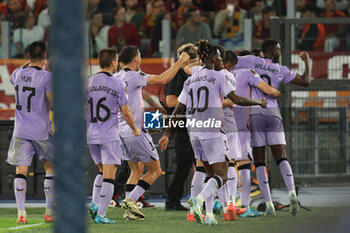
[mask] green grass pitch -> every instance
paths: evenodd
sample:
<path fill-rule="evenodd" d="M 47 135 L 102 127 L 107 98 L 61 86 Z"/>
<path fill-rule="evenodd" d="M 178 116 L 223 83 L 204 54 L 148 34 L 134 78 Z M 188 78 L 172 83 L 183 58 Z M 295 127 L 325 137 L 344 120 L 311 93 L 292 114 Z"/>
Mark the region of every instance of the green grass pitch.
<path fill-rule="evenodd" d="M 314 229 L 318 227 L 323 230 L 329 228 L 341 214 L 346 209 L 338 207 L 311 207 L 312 213 L 302 210 L 297 217 L 293 217 L 289 216 L 289 212 L 278 211 L 276 217 L 238 218 L 238 221 L 232 222 L 225 222 L 222 215 L 215 215 L 218 220 L 218 225 L 212 226 L 200 225 L 194 222 L 186 222 L 186 212 L 172 211 L 166 211 L 162 208 L 150 209 L 142 209 L 147 219 L 143 221 L 125 221 L 121 218 L 124 212 L 121 208 L 109 208 L 107 214 L 109 218 L 117 221 L 117 224 L 109 225 L 100 225 L 94 224 L 87 214 L 88 233 L 136 232 L 149 233 L 177 232 L 175 233 L 193 233 L 197 232 L 204 233 L 222 232 L 247 233 L 281 232 L 285 233 L 292 232 L 308 232 L 307 229 Z M 2 208 L 0 211 L 0 233 L 7 232 L 31 232 L 35 233 L 52 232 L 53 224 L 43 224 L 43 218 L 44 208 L 27 208 L 28 221 L 28 225 L 20 225 L 16 224 L 17 213 L 15 209 Z M 24 226 L 28 228 L 15 229 L 15 227 L 22 227 Z"/>

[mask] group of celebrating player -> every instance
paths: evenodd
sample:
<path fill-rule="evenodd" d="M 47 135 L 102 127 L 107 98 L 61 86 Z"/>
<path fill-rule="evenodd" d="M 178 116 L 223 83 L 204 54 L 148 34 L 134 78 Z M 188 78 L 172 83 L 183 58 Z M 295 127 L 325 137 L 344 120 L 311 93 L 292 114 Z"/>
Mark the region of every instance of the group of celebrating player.
<path fill-rule="evenodd" d="M 146 74 L 140 71 L 141 58 L 139 50 L 133 46 L 126 46 L 119 51 L 109 48 L 100 51 L 98 59 L 101 71 L 86 80 L 85 91 L 87 143 L 93 160 L 100 170 L 93 183 L 92 202 L 89 211 L 95 223 L 111 224 L 116 222 L 106 217 L 106 212 L 113 195 L 115 173 L 122 160 L 127 161 L 132 171 L 126 185 L 126 195 L 120 206 L 125 209 L 124 219 L 133 220 L 143 220 L 146 216 L 136 207 L 136 202 L 161 174 L 161 168 L 156 148 L 148 131 L 143 128 L 143 112 L 142 87 L 149 85 L 157 85 L 166 84 L 172 80 L 181 67 L 191 76 L 186 80 L 171 119 L 174 123 L 179 120 L 177 116 L 185 114 L 196 120 L 203 121 L 213 118 L 222 122 L 220 127 L 205 130 L 194 127 L 187 128 L 196 160 L 196 169 L 191 186 L 191 197 L 188 202 L 191 208 L 186 220 L 212 225 L 218 223 L 213 214 L 214 196 L 218 196 L 223 205 L 224 219 L 229 221 L 236 220 L 236 211 L 234 206 L 238 180 L 234 165 L 237 164 L 241 185 L 241 201 L 248 217 L 260 214 L 249 208 L 250 182 L 250 163 L 254 160 L 259 185 L 266 203 L 266 215 L 276 215 L 272 201 L 265 166 L 265 145 L 270 146 L 273 155 L 279 167 L 288 191 L 291 215 L 296 215 L 300 208 L 295 191 L 293 174 L 285 152 L 285 139 L 281 117 L 276 98 L 280 94 L 278 90 L 281 83 L 291 83 L 308 87 L 310 80 L 309 57 L 304 51 L 299 56 L 305 63 L 305 72 L 301 75 L 295 73 L 288 68 L 278 64 L 281 51 L 279 43 L 274 40 L 267 40 L 262 44 L 261 55 L 252 55 L 247 51 L 236 56 L 234 52 L 201 40 L 196 45 L 190 44 L 181 47 L 178 52 L 178 59 L 173 66 L 159 75 Z M 44 185 L 47 206 L 44 220 L 52 223 L 53 189 L 52 143 L 48 109 L 52 109 L 51 74 L 43 69 L 46 57 L 46 47 L 42 42 L 33 42 L 29 49 L 29 62 L 13 72 L 11 79 L 16 91 L 16 112 L 15 125 L 7 160 L 9 164 L 16 165 L 16 174 L 14 182 L 15 194 L 18 207 L 18 223 L 27 223 L 27 218 L 24 206 L 26 191 L 26 177 L 33 156 L 36 152 L 45 166 L 46 175 Z M 166 150 L 172 129 L 170 125 L 165 131 L 158 144 L 161 151 Z M 202 215 L 203 202 L 205 202 L 206 216 Z M 190 60 L 190 52 L 192 57 L 199 57 Z M 144 167 L 147 171 L 144 175 Z"/>

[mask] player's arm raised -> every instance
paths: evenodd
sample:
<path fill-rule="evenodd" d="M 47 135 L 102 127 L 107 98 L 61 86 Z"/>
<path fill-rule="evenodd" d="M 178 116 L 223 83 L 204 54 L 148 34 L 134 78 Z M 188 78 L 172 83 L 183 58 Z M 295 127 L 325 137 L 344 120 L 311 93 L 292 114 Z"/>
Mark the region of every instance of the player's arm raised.
<path fill-rule="evenodd" d="M 170 125 L 165 131 L 163 135 L 160 139 L 158 143 L 159 147 L 161 151 L 165 151 L 167 147 L 169 141 L 169 137 L 171 133 L 173 124 L 170 124 Z M 185 105 L 180 102 L 179 102 L 176 107 L 172 114 L 171 118 L 171 122 L 177 122 L 178 120 L 178 115 L 183 114 L 186 108 L 186 105 Z"/>
<path fill-rule="evenodd" d="M 183 52 L 180 57 L 178 61 L 171 67 L 159 75 L 152 75 L 148 78 L 147 85 L 155 85 L 166 84 L 172 80 L 178 71 L 181 67 L 184 62 L 188 61 L 190 57 L 187 53 Z"/>
<path fill-rule="evenodd" d="M 302 75 L 298 74 L 296 74 L 295 78 L 289 82 L 296 85 L 308 87 L 310 85 L 311 79 L 310 61 L 309 54 L 306 52 L 301 52 L 299 56 L 304 62 L 305 64 L 305 70 L 303 74 Z"/>
<path fill-rule="evenodd" d="M 259 83 L 255 86 L 258 88 L 262 91 L 267 95 L 273 98 L 277 98 L 280 94 L 280 92 L 275 88 L 270 86 L 265 82 L 263 81 Z"/>
<path fill-rule="evenodd" d="M 227 96 L 233 103 L 238 105 L 245 106 L 259 105 L 260 106 L 263 108 L 266 108 L 267 102 L 268 101 L 264 98 L 257 100 L 249 98 L 239 96 L 233 91 L 231 91 Z"/>
<path fill-rule="evenodd" d="M 121 106 L 120 108 L 124 119 L 132 130 L 132 131 L 135 136 L 139 136 L 141 132 L 139 128 L 138 129 L 135 123 L 134 118 L 132 114 L 132 112 L 128 104 L 125 105 Z"/>

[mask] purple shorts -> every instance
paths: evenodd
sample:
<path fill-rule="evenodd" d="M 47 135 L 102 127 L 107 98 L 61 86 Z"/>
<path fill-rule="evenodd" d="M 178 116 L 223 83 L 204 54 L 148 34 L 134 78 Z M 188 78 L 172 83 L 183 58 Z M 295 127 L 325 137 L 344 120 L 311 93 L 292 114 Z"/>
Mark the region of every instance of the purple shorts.
<path fill-rule="evenodd" d="M 121 165 L 121 160 L 122 152 L 120 139 L 112 142 L 100 144 L 88 144 L 91 156 L 95 164 L 113 165 L 113 164 L 117 165 Z"/>
<path fill-rule="evenodd" d="M 159 158 L 157 150 L 154 145 L 151 135 L 147 132 L 143 131 L 140 132 L 142 133 L 138 136 L 133 136 L 125 138 L 121 138 L 122 143 L 123 155 L 123 160 L 133 162 L 142 162 L 147 163 L 151 161 L 151 159 L 154 160 L 159 160 Z"/>
<path fill-rule="evenodd" d="M 240 159 L 241 157 L 241 151 L 239 139 L 238 134 L 238 132 L 229 132 L 225 135 L 227 136 L 228 148 L 229 148 L 228 157 L 230 160 L 235 159 Z"/>
<path fill-rule="evenodd" d="M 279 117 L 274 116 L 262 115 L 251 115 L 251 121 L 252 143 L 252 147 L 259 147 L 269 145 L 286 145 L 284 130 L 283 126 L 282 121 Z"/>
<path fill-rule="evenodd" d="M 195 155 L 195 158 L 201 161 L 205 161 L 209 163 L 210 165 L 213 164 L 223 162 L 229 160 L 228 155 L 228 147 L 226 139 L 226 135 L 222 134 L 224 135 L 221 137 L 210 139 L 198 140 L 200 139 L 191 140 L 191 144 Z"/>
<path fill-rule="evenodd" d="M 12 137 L 8 153 L 8 157 L 6 161 L 9 165 L 24 166 L 30 166 L 35 153 L 38 155 L 39 159 L 42 163 L 47 162 L 52 162 L 54 157 L 53 156 L 54 152 L 53 143 L 53 139 L 50 135 L 48 140 L 30 140 Z"/>
<path fill-rule="evenodd" d="M 237 159 L 237 161 L 241 161 L 248 160 L 249 157 L 252 161 L 253 159 L 252 155 L 251 140 L 251 134 L 249 130 L 248 129 L 246 130 L 239 130 L 238 135 L 240 144 L 241 152 L 241 157 Z"/>

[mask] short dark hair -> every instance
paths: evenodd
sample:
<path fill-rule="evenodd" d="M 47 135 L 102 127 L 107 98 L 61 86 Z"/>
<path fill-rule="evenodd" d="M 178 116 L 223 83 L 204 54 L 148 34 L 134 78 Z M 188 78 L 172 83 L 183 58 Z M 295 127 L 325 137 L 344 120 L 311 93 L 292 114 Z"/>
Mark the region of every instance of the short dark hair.
<path fill-rule="evenodd" d="M 34 61 L 38 61 L 43 60 L 46 53 L 46 44 L 42 41 L 35 41 L 29 45 L 28 53 L 30 58 L 30 60 Z"/>
<path fill-rule="evenodd" d="M 253 48 L 252 50 L 251 48 L 251 52 L 254 56 L 258 56 L 259 58 L 261 51 L 262 53 L 262 50 L 257 48 Z"/>
<path fill-rule="evenodd" d="M 236 65 L 238 62 L 238 58 L 236 54 L 231 50 L 226 50 L 225 55 L 224 64 Z"/>
<path fill-rule="evenodd" d="M 253 53 L 251 51 L 247 50 L 243 50 L 241 51 L 236 55 L 241 56 L 253 55 Z"/>
<path fill-rule="evenodd" d="M 123 7 L 116 7 L 112 9 L 112 15 L 113 17 L 118 14 L 118 12 L 121 8 L 125 8 Z"/>
<path fill-rule="evenodd" d="M 262 15 L 265 15 L 272 11 L 275 11 L 277 15 L 277 9 L 273 6 L 265 6 L 263 10 L 262 11 Z"/>
<path fill-rule="evenodd" d="M 319 14 L 319 10 L 314 4 L 308 3 L 308 5 L 307 3 L 301 11 L 301 13 L 305 13 L 309 11 L 309 12 L 313 12 L 317 17 Z"/>
<path fill-rule="evenodd" d="M 112 61 L 115 60 L 118 54 L 117 50 L 112 48 L 104 48 L 99 52 L 98 57 L 99 64 L 101 68 L 107 68 L 111 66 L 112 65 Z"/>
<path fill-rule="evenodd" d="M 214 47 L 220 51 L 220 55 L 223 61 L 225 60 L 226 49 L 222 46 L 220 45 L 214 45 Z"/>
<path fill-rule="evenodd" d="M 90 15 L 90 19 L 93 19 L 95 15 L 99 14 L 103 14 L 101 12 L 96 10 L 97 11 L 93 11 Z"/>
<path fill-rule="evenodd" d="M 133 46 L 126 46 L 122 48 L 119 54 L 120 54 L 119 60 L 126 65 L 127 64 L 131 63 L 134 58 L 138 55 L 139 51 L 137 47 Z"/>
<path fill-rule="evenodd" d="M 187 19 L 191 18 L 193 13 L 197 11 L 199 9 L 193 8 L 189 9 L 185 14 L 186 19 Z"/>
<path fill-rule="evenodd" d="M 250 5 L 251 9 L 253 7 L 255 7 L 255 4 L 258 2 L 264 2 L 264 0 L 254 0 L 250 1 Z"/>
<path fill-rule="evenodd" d="M 264 40 L 261 47 L 262 52 L 264 53 L 272 49 L 279 43 L 277 40 L 269 39 L 265 40 Z"/>

